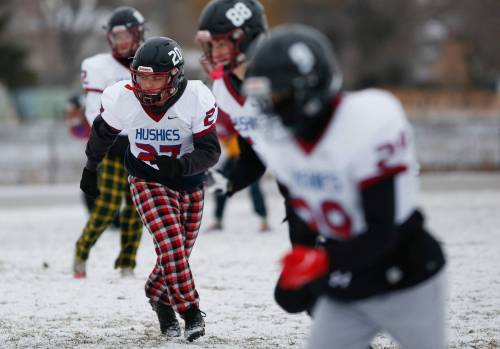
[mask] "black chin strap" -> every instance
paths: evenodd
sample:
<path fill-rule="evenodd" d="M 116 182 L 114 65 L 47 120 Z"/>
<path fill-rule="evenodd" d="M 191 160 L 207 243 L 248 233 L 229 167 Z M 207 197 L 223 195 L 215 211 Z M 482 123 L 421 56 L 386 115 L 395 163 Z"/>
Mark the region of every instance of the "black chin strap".
<path fill-rule="evenodd" d="M 307 141 L 313 141 L 317 139 L 322 133 L 332 118 L 335 110 L 337 107 L 340 100 L 340 96 L 338 95 L 334 97 L 324 101 L 321 109 L 317 115 L 313 116 L 307 121 L 303 124 L 297 132 L 297 136 Z"/>

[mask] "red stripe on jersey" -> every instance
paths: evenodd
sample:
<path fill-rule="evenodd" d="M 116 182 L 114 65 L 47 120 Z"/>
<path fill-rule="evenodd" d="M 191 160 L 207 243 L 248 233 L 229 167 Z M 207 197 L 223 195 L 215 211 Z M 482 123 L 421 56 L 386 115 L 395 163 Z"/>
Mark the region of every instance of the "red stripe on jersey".
<path fill-rule="evenodd" d="M 359 182 L 358 185 L 361 189 L 364 189 L 386 178 L 394 176 L 397 174 L 404 172 L 408 169 L 406 165 L 395 165 L 397 166 L 386 167 L 381 169 L 383 173 L 380 173 L 377 175 L 373 177 L 367 178 Z"/>
<path fill-rule="evenodd" d="M 218 110 L 218 114 L 216 122 L 218 135 L 220 138 L 225 139 L 238 134 L 230 117 L 225 111 L 220 108 Z"/>
<path fill-rule="evenodd" d="M 214 124 L 212 124 L 209 128 L 197 133 L 195 133 L 193 134 L 193 138 L 198 138 L 207 135 L 207 134 L 216 130 L 216 125 Z"/>
<path fill-rule="evenodd" d="M 84 91 L 87 92 L 103 93 L 104 90 L 96 88 L 84 88 Z"/>
<path fill-rule="evenodd" d="M 231 83 L 230 79 L 228 74 L 224 74 L 223 80 L 226 87 L 229 92 L 236 101 L 242 106 L 245 104 L 246 98 L 238 93 Z"/>

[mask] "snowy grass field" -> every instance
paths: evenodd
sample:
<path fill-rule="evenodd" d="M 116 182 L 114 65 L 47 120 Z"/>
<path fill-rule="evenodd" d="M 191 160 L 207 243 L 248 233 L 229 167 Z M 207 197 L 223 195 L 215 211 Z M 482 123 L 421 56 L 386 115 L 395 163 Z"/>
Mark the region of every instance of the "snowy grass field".
<path fill-rule="evenodd" d="M 145 230 L 138 255 L 138 265 L 133 278 L 122 279 L 112 266 L 118 251 L 119 233 L 107 230 L 92 251 L 88 264 L 88 277 L 84 280 L 72 279 L 71 268 L 74 245 L 85 222 L 86 213 L 80 200 L 77 184 L 48 186 L 0 187 L 0 348 L 214 348 L 218 349 L 261 348 L 303 348 L 311 320 L 305 315 L 288 315 L 273 302 L 272 293 L 279 270 L 278 260 L 289 246 L 285 224 L 279 224 L 283 216 L 282 202 L 272 180 L 267 178 L 264 184 L 273 232 L 264 234 L 258 232 L 258 220 L 252 212 L 248 192 L 237 194 L 227 205 L 225 231 L 208 233 L 203 230 L 212 222 L 213 200 L 207 197 L 203 226 L 190 260 L 201 299 L 201 309 L 206 312 L 206 336 L 190 344 L 182 339 L 168 340 L 160 334 L 155 313 L 151 309 L 144 295 L 143 286 L 156 257 L 149 234 Z M 443 242 L 447 253 L 450 279 L 448 323 L 450 348 L 500 348 L 500 174 L 435 174 L 423 176 L 421 201 L 428 218 L 428 225 Z M 375 348 L 397 348 L 388 337 L 378 337 L 374 343 Z"/>

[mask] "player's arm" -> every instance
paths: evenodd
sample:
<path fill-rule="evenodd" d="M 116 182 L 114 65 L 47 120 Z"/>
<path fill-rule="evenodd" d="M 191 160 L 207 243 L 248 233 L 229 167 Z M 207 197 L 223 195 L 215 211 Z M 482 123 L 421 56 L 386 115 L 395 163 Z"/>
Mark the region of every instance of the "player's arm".
<path fill-rule="evenodd" d="M 191 153 L 183 155 L 180 160 L 182 171 L 182 175 L 195 175 L 206 171 L 217 163 L 221 153 L 221 148 L 217 136 L 216 129 L 216 125 L 218 113 L 218 107 L 214 97 L 210 90 L 202 83 L 198 81 L 198 95 L 199 101 L 197 115 L 193 120 L 192 128 L 193 132 L 193 145 L 194 149 Z"/>
<path fill-rule="evenodd" d="M 181 164 L 182 171 L 182 175 L 186 176 L 198 174 L 204 172 L 216 164 L 221 153 L 221 149 L 215 129 L 202 136 L 192 138 L 193 140 L 194 150 L 190 153 L 184 155 L 179 159 Z"/>
<path fill-rule="evenodd" d="M 321 247 L 313 248 L 297 245 L 283 258 L 283 268 L 278 285 L 285 289 L 299 289 L 312 282 L 322 280 L 326 283 L 326 276 L 331 272 L 336 270 L 347 271 L 355 273 L 375 264 L 378 260 L 394 247 L 398 240 L 397 227 L 394 222 L 395 206 L 394 176 L 389 176 L 361 190 L 362 203 L 366 224 L 365 232 L 350 240 L 339 241 L 335 240 L 327 240 Z"/>
<path fill-rule="evenodd" d="M 331 260 L 331 265 L 333 269 L 347 270 L 354 272 L 362 270 L 375 263 L 390 250 L 394 247 L 398 240 L 397 227 L 395 223 L 395 176 L 390 176 L 361 190 L 362 206 L 366 224 L 366 229 L 364 233 L 350 240 L 340 241 L 329 240 L 326 247 Z"/>
<path fill-rule="evenodd" d="M 261 160 L 247 140 L 238 135 L 238 143 L 240 150 L 240 155 L 233 170 L 228 175 L 229 184 L 230 189 L 227 193 L 231 195 L 238 191 L 243 189 L 250 185 L 260 178 L 265 172 L 266 168 Z"/>
<path fill-rule="evenodd" d="M 92 197 L 97 197 L 99 193 L 97 181 L 97 167 L 104 157 L 106 153 L 113 143 L 118 135 L 120 131 L 113 128 L 105 122 L 100 114 L 94 121 L 92 127 L 89 139 L 86 147 L 87 163 L 83 170 L 82 177 L 80 183 L 80 187 L 83 192 Z"/>
<path fill-rule="evenodd" d="M 98 164 L 100 163 L 118 135 L 120 131 L 109 126 L 100 114 L 93 122 L 88 142 L 86 148 L 87 162 L 85 167 L 89 170 L 96 171 Z"/>
<path fill-rule="evenodd" d="M 199 174 L 204 172 L 217 163 L 221 153 L 220 145 L 217 137 L 215 124 L 217 119 L 218 107 L 212 94 L 206 86 L 200 82 L 193 86 L 197 88 L 198 98 L 198 105 L 193 117 L 192 122 L 193 151 L 183 155 L 179 158 L 174 158 L 162 155 L 156 156 L 155 163 L 157 164 L 162 175 L 167 177 L 188 176 Z"/>
<path fill-rule="evenodd" d="M 88 143 L 86 147 L 87 162 L 82 174 L 80 185 L 81 190 L 94 198 L 99 195 L 97 184 L 97 166 L 102 160 L 120 132 L 124 127 L 120 119 L 114 115 L 116 103 L 118 87 L 111 86 L 106 89 L 102 95 L 100 113 L 93 122 Z"/>

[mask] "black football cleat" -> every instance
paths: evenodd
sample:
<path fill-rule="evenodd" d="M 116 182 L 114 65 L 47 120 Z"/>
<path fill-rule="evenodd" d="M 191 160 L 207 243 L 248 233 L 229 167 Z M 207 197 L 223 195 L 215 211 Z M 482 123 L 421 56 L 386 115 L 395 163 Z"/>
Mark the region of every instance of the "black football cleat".
<path fill-rule="evenodd" d="M 200 337 L 205 335 L 205 323 L 203 317 L 206 315 L 197 308 L 192 307 L 183 313 L 183 317 L 185 321 L 185 326 L 184 335 L 186 339 L 190 342 L 194 341 Z"/>
<path fill-rule="evenodd" d="M 174 311 L 171 306 L 162 303 L 158 303 L 150 301 L 151 306 L 156 313 L 160 324 L 161 333 L 169 337 L 181 337 L 181 329 L 178 321 Z"/>

